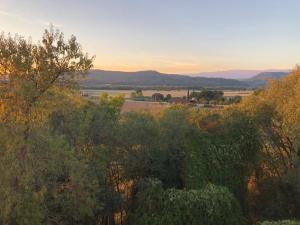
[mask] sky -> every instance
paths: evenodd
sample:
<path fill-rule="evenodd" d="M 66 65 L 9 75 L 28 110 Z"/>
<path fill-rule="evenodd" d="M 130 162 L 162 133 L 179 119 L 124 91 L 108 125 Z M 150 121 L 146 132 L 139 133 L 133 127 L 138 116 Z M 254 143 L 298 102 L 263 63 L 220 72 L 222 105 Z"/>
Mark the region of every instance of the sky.
<path fill-rule="evenodd" d="M 44 30 L 51 24 L 60 29 L 67 37 L 74 34 L 86 52 L 96 56 L 94 67 L 98 69 L 127 71 L 148 70 L 156 70 L 169 73 L 194 73 L 208 71 L 214 71 L 240 69 L 254 70 L 269 69 L 291 69 L 300 63 L 300 0 L 46 0 L 0 0 L 0 32 L 15 34 L 16 33 L 25 37 L 31 37 L 35 40 L 39 40 Z"/>

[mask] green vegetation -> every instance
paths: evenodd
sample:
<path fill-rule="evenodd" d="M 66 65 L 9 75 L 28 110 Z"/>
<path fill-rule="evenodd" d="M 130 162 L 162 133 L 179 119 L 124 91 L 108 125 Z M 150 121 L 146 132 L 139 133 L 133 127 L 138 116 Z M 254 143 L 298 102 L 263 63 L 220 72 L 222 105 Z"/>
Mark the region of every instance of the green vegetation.
<path fill-rule="evenodd" d="M 143 94 L 142 90 L 140 89 L 136 89 L 138 90 L 134 90 L 136 91 L 131 93 L 131 98 L 136 99 L 140 99 L 144 97 Z"/>
<path fill-rule="evenodd" d="M 182 190 L 170 189 L 164 190 L 161 183 L 149 180 L 151 181 L 144 182 L 138 186 L 138 190 L 143 190 L 136 194 L 136 199 L 133 204 L 134 208 L 128 218 L 129 224 L 133 224 L 150 225 L 154 224 L 161 225 L 169 224 L 180 225 L 185 224 L 196 225 L 225 224 L 240 225 L 245 224 L 245 220 L 243 217 L 238 203 L 234 197 L 226 188 L 212 185 L 210 184 L 203 188 L 198 190 Z M 137 207 L 142 205 L 144 207 Z"/>
<path fill-rule="evenodd" d="M 300 223 L 300 222 L 288 220 L 282 220 L 284 221 L 271 222 L 267 221 L 260 224 L 262 225 L 299 225 Z"/>
<path fill-rule="evenodd" d="M 106 94 L 101 95 L 95 102 L 81 96 L 76 83 L 77 77 L 86 74 L 92 66 L 93 59 L 84 54 L 74 36 L 66 42 L 62 34 L 51 29 L 46 31 L 40 44 L 35 44 L 20 37 L 0 36 L 0 193 L 0 224 L 13 225 L 74 225 L 194 225 L 299 224 L 300 214 L 300 169 L 299 160 L 300 138 L 300 68 L 296 68 L 290 75 L 278 81 L 272 81 L 265 90 L 258 91 L 241 102 L 220 110 L 199 109 L 183 105 L 173 105 L 157 116 L 144 112 L 121 113 L 124 96 L 111 97 Z M 138 98 L 144 95 L 138 90 L 134 93 Z M 218 92 L 217 98 L 223 96 Z"/>

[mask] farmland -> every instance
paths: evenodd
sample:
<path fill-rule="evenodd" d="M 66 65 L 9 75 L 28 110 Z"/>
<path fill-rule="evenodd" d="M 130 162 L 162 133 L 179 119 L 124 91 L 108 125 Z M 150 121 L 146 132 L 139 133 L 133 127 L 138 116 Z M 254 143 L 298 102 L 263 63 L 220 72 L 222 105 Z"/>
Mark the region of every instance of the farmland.
<path fill-rule="evenodd" d="M 84 94 L 95 97 L 100 95 L 102 93 L 107 93 L 111 96 L 114 96 L 119 94 L 123 94 L 126 98 L 130 98 L 131 93 L 135 91 L 133 90 L 99 90 L 86 89 L 82 90 L 83 95 Z M 147 97 L 151 97 L 153 93 L 160 93 L 164 95 L 171 94 L 173 98 L 174 97 L 182 97 L 187 95 L 187 90 L 143 90 L 143 95 Z M 224 90 L 224 96 L 227 97 L 235 96 L 239 96 L 243 97 L 251 95 L 254 92 L 250 90 Z M 189 90 L 192 91 L 194 90 Z"/>
<path fill-rule="evenodd" d="M 135 111 L 135 112 L 142 111 L 147 111 L 151 113 L 152 114 L 157 114 L 161 112 L 170 105 L 167 103 L 152 102 L 142 101 L 136 101 L 126 100 L 123 105 L 122 108 L 122 112 L 126 112 Z"/>
<path fill-rule="evenodd" d="M 91 98 L 95 99 L 103 93 L 108 93 L 109 97 L 110 96 L 124 95 L 125 101 L 122 107 L 122 112 L 128 112 L 133 111 L 137 112 L 142 111 L 147 111 L 153 114 L 157 114 L 161 112 L 169 106 L 171 105 L 166 102 L 139 101 L 131 100 L 131 93 L 136 90 L 88 90 L 88 89 L 80 91 L 85 95 Z M 164 95 L 170 94 L 174 97 L 182 97 L 187 95 L 187 90 L 143 90 L 143 96 L 147 97 L 151 97 L 155 93 L 160 93 Z M 242 91 L 230 90 L 224 90 L 224 97 L 231 97 L 238 96 L 245 97 L 251 95 L 253 91 L 246 90 L 248 91 L 240 90 Z"/>

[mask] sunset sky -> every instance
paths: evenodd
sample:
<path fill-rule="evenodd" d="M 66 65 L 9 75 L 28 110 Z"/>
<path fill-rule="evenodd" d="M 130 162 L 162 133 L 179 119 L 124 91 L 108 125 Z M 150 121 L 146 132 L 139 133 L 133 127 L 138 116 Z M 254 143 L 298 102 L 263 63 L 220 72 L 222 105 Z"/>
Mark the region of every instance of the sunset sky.
<path fill-rule="evenodd" d="M 172 73 L 191 73 L 207 71 L 238 69 L 290 69 L 300 62 L 300 0 L 97 0 L 0 0 L 0 31 L 20 34 L 26 37 L 31 36 L 35 41 L 40 38 L 44 29 L 52 23 L 67 35 L 74 34 L 87 52 L 96 56 L 95 67 L 102 69 L 131 71 L 140 70 L 155 70 Z"/>

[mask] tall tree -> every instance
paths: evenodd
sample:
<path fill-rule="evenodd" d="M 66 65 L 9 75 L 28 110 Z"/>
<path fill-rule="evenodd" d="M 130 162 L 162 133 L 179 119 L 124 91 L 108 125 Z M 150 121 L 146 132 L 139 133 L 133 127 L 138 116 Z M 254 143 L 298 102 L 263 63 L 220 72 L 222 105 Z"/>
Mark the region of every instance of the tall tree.
<path fill-rule="evenodd" d="M 46 100 L 50 93 L 55 88 L 67 87 L 73 84 L 74 79 L 78 75 L 86 74 L 92 66 L 93 57 L 91 58 L 86 54 L 82 52 L 81 47 L 73 35 L 69 40 L 65 41 L 63 34 L 51 27 L 50 29 L 45 31 L 41 42 L 36 44 L 31 41 L 17 35 L 14 37 L 2 34 L 0 36 L 0 78 L 1 80 L 0 91 L 1 121 L 6 121 L 11 119 L 24 124 L 28 126 L 30 120 L 37 116 L 36 107 L 40 105 L 43 100 Z"/>

